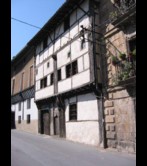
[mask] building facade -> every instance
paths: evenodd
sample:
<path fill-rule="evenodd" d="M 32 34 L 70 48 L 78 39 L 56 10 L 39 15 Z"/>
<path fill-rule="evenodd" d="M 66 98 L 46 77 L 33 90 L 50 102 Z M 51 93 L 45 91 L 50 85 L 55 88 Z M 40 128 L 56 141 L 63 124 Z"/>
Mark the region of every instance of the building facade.
<path fill-rule="evenodd" d="M 35 99 L 39 112 L 39 133 L 51 135 L 60 135 L 60 137 L 66 137 L 66 139 L 93 145 L 99 145 L 103 146 L 102 117 L 102 103 L 100 98 L 101 80 L 98 69 L 99 59 L 94 58 L 95 45 L 93 41 L 94 37 L 94 34 L 91 30 L 95 23 L 93 16 L 93 6 L 98 3 L 89 0 L 79 1 L 71 0 L 70 2 L 66 1 L 63 5 L 41 30 L 29 43 L 31 45 L 36 46 L 35 65 L 36 74 L 35 77 Z M 48 29 L 48 34 L 45 30 Z"/>
<path fill-rule="evenodd" d="M 16 57 L 12 60 L 11 65 L 11 116 L 11 121 L 12 128 L 15 128 L 21 130 L 28 131 L 26 132 L 38 133 L 38 110 L 35 103 L 34 102 L 34 93 L 35 95 L 34 86 L 34 51 L 33 49 L 26 46 L 23 50 L 20 51 Z"/>

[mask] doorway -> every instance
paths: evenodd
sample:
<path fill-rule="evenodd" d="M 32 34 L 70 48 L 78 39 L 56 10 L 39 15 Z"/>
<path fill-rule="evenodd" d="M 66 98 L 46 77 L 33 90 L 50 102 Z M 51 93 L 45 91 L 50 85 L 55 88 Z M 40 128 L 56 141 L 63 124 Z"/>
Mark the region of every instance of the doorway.
<path fill-rule="evenodd" d="M 49 111 L 47 110 L 42 110 L 41 113 L 41 134 L 50 135 L 50 118 Z"/>

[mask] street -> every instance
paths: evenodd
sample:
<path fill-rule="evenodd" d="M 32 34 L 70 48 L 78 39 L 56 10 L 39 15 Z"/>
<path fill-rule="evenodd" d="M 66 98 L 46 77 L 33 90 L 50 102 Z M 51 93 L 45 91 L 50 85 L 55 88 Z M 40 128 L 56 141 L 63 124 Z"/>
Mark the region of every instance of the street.
<path fill-rule="evenodd" d="M 125 153 L 113 152 L 106 150 L 102 150 L 95 147 L 90 146 L 82 144 L 71 142 L 64 139 L 53 138 L 49 136 L 43 135 L 35 135 L 15 130 L 11 130 L 11 166 L 136 166 L 136 159 L 135 155 Z"/>

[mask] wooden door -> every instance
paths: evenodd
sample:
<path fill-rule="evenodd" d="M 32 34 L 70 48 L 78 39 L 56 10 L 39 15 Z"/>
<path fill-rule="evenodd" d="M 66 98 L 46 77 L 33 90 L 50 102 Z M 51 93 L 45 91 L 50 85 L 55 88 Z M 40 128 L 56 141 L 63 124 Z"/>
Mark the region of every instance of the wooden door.
<path fill-rule="evenodd" d="M 47 110 L 43 110 L 45 111 L 42 111 L 42 125 L 41 129 L 42 127 L 42 132 L 40 133 L 48 135 L 50 134 L 50 119 L 49 112 Z"/>

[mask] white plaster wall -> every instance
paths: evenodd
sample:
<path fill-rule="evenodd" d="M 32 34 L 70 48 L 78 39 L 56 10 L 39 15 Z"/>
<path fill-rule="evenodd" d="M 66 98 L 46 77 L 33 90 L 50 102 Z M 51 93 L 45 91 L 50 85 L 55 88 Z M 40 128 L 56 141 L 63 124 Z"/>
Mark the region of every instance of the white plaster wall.
<path fill-rule="evenodd" d="M 88 71 L 85 71 L 72 77 L 72 88 L 75 88 L 82 85 L 87 83 L 90 82 L 90 70 L 86 70 Z"/>
<path fill-rule="evenodd" d="M 51 86 L 47 87 L 36 92 L 35 95 L 35 100 L 37 100 L 45 98 L 53 95 L 54 93 L 54 86 Z"/>
<path fill-rule="evenodd" d="M 66 91 L 71 89 L 71 78 L 69 78 L 65 80 L 58 83 L 58 91 L 59 93 L 62 92 Z"/>
<path fill-rule="evenodd" d="M 78 96 L 78 120 L 98 120 L 98 107 L 97 100 L 94 94 L 92 93 L 88 93 L 90 94 L 82 95 Z"/>
<path fill-rule="evenodd" d="M 70 29 L 70 38 L 73 38 L 77 36 L 78 34 L 79 29 L 78 22 L 77 23 L 73 25 Z"/>
<path fill-rule="evenodd" d="M 39 63 L 42 63 L 44 58 L 43 50 L 39 55 Z"/>
<path fill-rule="evenodd" d="M 60 48 L 60 41 L 61 43 L 60 39 L 60 37 L 55 43 L 55 51 L 59 50 Z"/>
<path fill-rule="evenodd" d="M 55 46 L 51 44 L 49 47 L 49 56 L 53 54 L 54 47 Z"/>
<path fill-rule="evenodd" d="M 66 47 L 57 54 L 57 67 L 59 68 L 64 65 L 65 65 L 70 62 L 70 58 L 68 58 L 68 55 L 67 57 L 69 50 L 70 52 L 70 46 L 69 45 Z"/>
<path fill-rule="evenodd" d="M 36 80 L 43 78 L 43 64 L 39 66 L 38 69 L 38 74 L 36 74 Z"/>
<path fill-rule="evenodd" d="M 49 53 L 49 49 L 47 48 L 45 49 L 43 54 L 44 54 L 43 60 L 46 60 L 48 57 Z"/>
<path fill-rule="evenodd" d="M 85 54 L 84 57 L 84 70 L 89 69 L 90 65 L 89 54 Z"/>
<path fill-rule="evenodd" d="M 27 120 L 27 115 L 30 114 L 31 116 L 31 120 L 38 120 L 38 110 L 36 104 L 34 102 L 34 98 L 31 98 L 31 108 L 29 109 L 27 109 L 27 100 L 24 101 L 24 120 Z"/>
<path fill-rule="evenodd" d="M 39 65 L 39 53 L 36 57 L 36 66 Z"/>
<path fill-rule="evenodd" d="M 87 144 L 95 146 L 98 146 L 99 144 L 99 135 L 98 126 L 98 122 L 94 121 L 88 121 L 86 122 L 72 122 L 66 123 L 66 139 L 71 140 L 75 142 L 78 142 Z"/>
<path fill-rule="evenodd" d="M 78 60 L 78 72 L 82 72 L 84 69 L 84 64 L 83 66 L 84 61 L 83 63 L 83 57 L 80 57 Z"/>
<path fill-rule="evenodd" d="M 36 81 L 36 90 L 39 90 L 40 88 L 40 80 Z"/>
<path fill-rule="evenodd" d="M 61 47 L 65 45 L 70 39 L 69 40 L 69 36 L 70 38 L 69 33 L 70 35 L 69 30 L 67 30 L 66 33 L 64 33 L 61 39 Z"/>
<path fill-rule="evenodd" d="M 48 75 L 48 74 L 53 72 L 53 59 L 51 58 L 43 64 L 44 68 L 44 76 Z M 50 64 L 48 68 L 47 69 L 47 64 L 49 61 L 49 65 Z"/>

